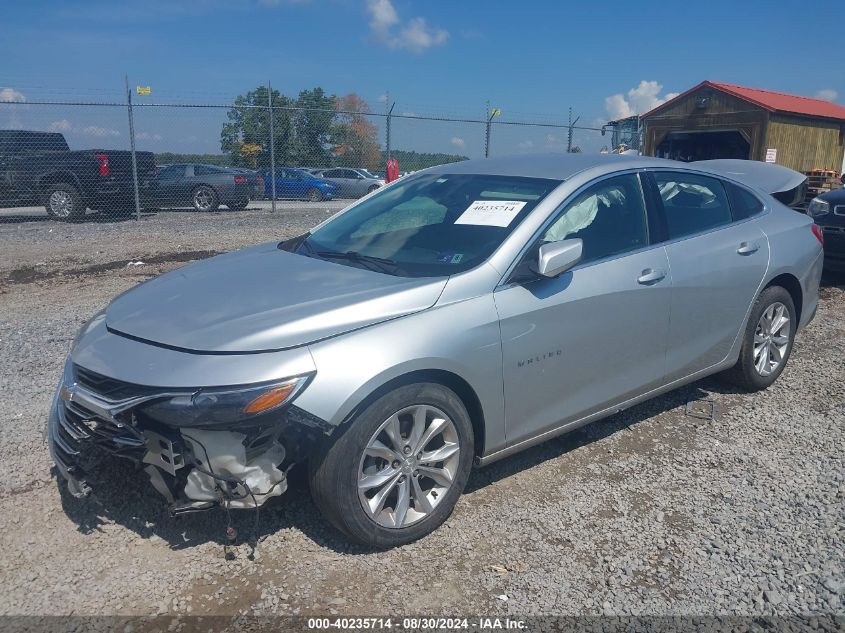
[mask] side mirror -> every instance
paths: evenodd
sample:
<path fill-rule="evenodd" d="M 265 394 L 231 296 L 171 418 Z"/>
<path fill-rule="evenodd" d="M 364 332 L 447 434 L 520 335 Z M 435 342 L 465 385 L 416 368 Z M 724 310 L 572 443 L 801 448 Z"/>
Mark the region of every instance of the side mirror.
<path fill-rule="evenodd" d="M 543 244 L 539 250 L 536 272 L 545 277 L 556 277 L 570 269 L 579 262 L 582 256 L 583 244 L 582 239 L 567 239 L 560 241 Z"/>

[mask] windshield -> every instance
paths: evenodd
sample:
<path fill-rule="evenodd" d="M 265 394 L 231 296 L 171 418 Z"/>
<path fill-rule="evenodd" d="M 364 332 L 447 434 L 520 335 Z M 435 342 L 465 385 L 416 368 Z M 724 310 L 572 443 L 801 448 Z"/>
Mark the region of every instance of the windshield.
<path fill-rule="evenodd" d="M 381 191 L 330 221 L 298 243 L 296 253 L 324 258 L 339 264 L 363 267 L 401 276 L 418 277 L 451 275 L 474 267 L 485 261 L 533 208 L 561 182 L 547 179 L 486 175 L 421 174 L 401 181 Z"/>

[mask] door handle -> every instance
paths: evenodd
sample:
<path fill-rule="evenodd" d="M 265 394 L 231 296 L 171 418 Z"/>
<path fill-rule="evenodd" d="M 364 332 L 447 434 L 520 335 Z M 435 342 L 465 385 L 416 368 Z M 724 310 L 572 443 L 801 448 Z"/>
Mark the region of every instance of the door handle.
<path fill-rule="evenodd" d="M 752 244 L 748 242 L 742 242 L 736 252 L 741 255 L 751 255 L 759 250 L 759 245 L 756 243 Z"/>
<path fill-rule="evenodd" d="M 642 285 L 653 285 L 665 278 L 666 272 L 661 269 L 646 268 L 642 271 L 641 275 L 637 278 L 637 282 Z"/>

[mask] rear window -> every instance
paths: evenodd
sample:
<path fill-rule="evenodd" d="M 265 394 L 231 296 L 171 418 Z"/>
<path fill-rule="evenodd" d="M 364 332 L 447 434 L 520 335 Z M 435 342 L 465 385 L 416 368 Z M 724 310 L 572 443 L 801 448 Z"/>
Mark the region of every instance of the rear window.
<path fill-rule="evenodd" d="M 713 178 L 677 172 L 659 172 L 654 175 L 664 208 L 669 238 L 673 239 L 697 233 L 728 224 L 733 220 L 726 193 L 721 181 Z"/>
<path fill-rule="evenodd" d="M 0 150 L 4 153 L 29 153 L 52 152 L 67 152 L 69 148 L 63 135 L 59 133 L 45 133 L 22 131 L 8 131 L 0 136 Z"/>
<path fill-rule="evenodd" d="M 763 203 L 753 194 L 747 190 L 731 183 L 725 183 L 729 194 L 734 220 L 740 220 L 749 218 L 763 211 Z"/>

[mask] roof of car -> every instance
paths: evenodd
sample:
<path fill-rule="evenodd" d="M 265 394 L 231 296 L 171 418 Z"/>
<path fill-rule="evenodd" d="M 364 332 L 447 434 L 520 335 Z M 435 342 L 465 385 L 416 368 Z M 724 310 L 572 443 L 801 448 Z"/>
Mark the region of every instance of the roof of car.
<path fill-rule="evenodd" d="M 452 173 L 520 176 L 564 180 L 579 172 L 595 167 L 604 168 L 608 172 L 624 169 L 651 167 L 684 167 L 688 164 L 670 160 L 648 157 L 612 154 L 554 153 L 546 154 L 520 155 L 481 159 L 477 159 L 445 164 L 431 169 L 433 172 Z"/>

